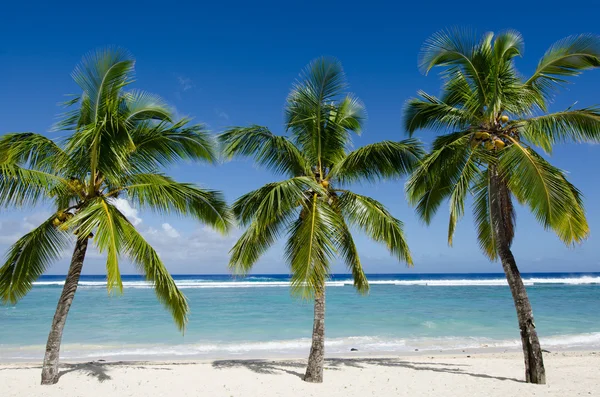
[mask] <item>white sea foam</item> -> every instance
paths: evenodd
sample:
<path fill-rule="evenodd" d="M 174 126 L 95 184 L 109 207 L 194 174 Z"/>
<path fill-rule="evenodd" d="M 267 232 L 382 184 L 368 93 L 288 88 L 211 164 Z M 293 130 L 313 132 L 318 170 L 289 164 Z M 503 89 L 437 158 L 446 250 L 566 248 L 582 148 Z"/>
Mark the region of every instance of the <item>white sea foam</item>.
<path fill-rule="evenodd" d="M 205 358 L 225 358 L 234 356 L 255 357 L 279 356 L 302 357 L 308 353 L 312 341 L 308 338 L 274 341 L 263 341 L 189 343 L 174 345 L 100 345 L 64 344 L 61 353 L 64 357 L 72 359 L 105 358 L 113 357 L 135 359 L 161 359 L 178 358 L 182 359 Z M 352 348 L 358 349 L 359 353 L 400 354 L 421 351 L 451 351 L 465 349 L 500 349 L 519 350 L 521 341 L 516 339 L 499 340 L 477 337 L 395 338 L 358 336 L 353 337 L 326 339 L 327 354 L 348 354 Z M 541 343 L 546 349 L 600 349 L 600 333 L 587 333 L 589 334 L 561 335 L 542 338 Z M 7 345 L 3 345 L 2 360 L 15 360 L 38 359 L 43 353 L 43 346 L 20 346 L 14 349 Z"/>
<path fill-rule="evenodd" d="M 420 286 L 439 287 L 458 286 L 462 287 L 475 286 L 507 286 L 507 280 L 500 278 L 495 279 L 430 279 L 408 280 L 376 280 L 370 281 L 370 285 Z M 195 288 L 254 288 L 277 287 L 289 287 L 290 283 L 286 281 L 267 281 L 272 279 L 261 277 L 250 278 L 258 281 L 239 281 L 235 280 L 229 281 L 213 281 L 202 279 L 176 280 L 177 286 L 182 289 Z M 582 276 L 567 278 L 551 278 L 527 277 L 523 279 L 525 285 L 544 285 L 548 284 L 573 285 L 600 284 L 600 276 Z M 122 283 L 125 288 L 151 288 L 150 284 L 145 281 L 126 281 Z M 327 287 L 341 287 L 354 285 L 352 280 L 337 280 L 326 282 Z M 85 281 L 80 281 L 79 285 L 85 287 L 106 287 L 106 281 Z M 65 281 L 37 281 L 33 285 L 42 286 L 63 286 Z"/>

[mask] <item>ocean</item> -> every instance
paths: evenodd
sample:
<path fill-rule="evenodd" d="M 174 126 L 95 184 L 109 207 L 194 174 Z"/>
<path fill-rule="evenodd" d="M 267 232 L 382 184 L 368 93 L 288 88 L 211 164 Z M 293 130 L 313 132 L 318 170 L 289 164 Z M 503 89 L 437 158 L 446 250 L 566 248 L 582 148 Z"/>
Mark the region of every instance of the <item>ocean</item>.
<path fill-rule="evenodd" d="M 189 299 L 191 311 L 185 334 L 178 331 L 169 314 L 157 301 L 153 292 L 140 276 L 124 276 L 124 294 L 116 296 L 107 294 L 104 276 L 83 276 L 65 328 L 61 357 L 74 360 L 114 360 L 203 359 L 243 357 L 303 357 L 308 354 L 312 329 L 312 302 L 292 297 L 289 290 L 289 277 L 282 275 L 262 275 L 234 278 L 229 275 L 176 275 L 176 282 Z M 478 348 L 495 348 L 518 349 L 520 342 L 513 302 L 503 274 L 370 274 L 371 293 L 363 296 L 355 292 L 349 275 L 334 275 L 328 283 L 326 310 L 326 351 L 332 355 L 347 353 L 354 348 L 365 354 L 399 354 L 416 351 L 441 351 Z M 536 324 L 544 349 L 600 349 L 600 273 L 537 273 L 523 275 L 533 307 Z M 42 360 L 45 343 L 58 297 L 61 292 L 64 276 L 43 276 L 24 299 L 15 305 L 0 306 L 0 362 Z"/>

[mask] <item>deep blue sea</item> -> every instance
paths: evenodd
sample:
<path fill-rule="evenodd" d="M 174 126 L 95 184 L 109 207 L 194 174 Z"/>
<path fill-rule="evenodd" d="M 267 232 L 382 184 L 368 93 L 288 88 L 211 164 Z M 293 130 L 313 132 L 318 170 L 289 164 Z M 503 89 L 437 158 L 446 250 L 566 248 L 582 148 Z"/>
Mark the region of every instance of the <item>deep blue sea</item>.
<path fill-rule="evenodd" d="M 248 357 L 293 356 L 302 357 L 308 353 L 312 328 L 312 303 L 290 296 L 288 275 L 265 275 L 234 278 L 228 275 L 179 275 L 174 278 L 189 299 L 191 311 L 185 335 L 178 331 L 169 314 L 157 301 L 153 292 L 140 276 L 124 276 L 124 294 L 119 296 L 108 295 L 103 276 L 83 276 L 67 322 L 63 342 L 62 357 L 76 360 L 97 359 L 191 359 L 241 356 Z M 349 275 L 336 275 L 328 282 L 326 316 L 327 354 L 340 354 L 355 348 L 364 353 L 396 353 L 431 350 L 435 351 L 468 348 L 516 348 L 520 343 L 513 302 L 503 274 L 378 274 L 369 276 L 371 291 L 366 297 L 355 292 Z M 544 348 L 600 348 L 600 273 L 538 273 L 523 275 L 533 307 L 537 326 Z M 65 276 L 43 276 L 27 296 L 15 306 L 0 306 L 0 361 L 38 360 L 43 357 L 45 341 Z"/>

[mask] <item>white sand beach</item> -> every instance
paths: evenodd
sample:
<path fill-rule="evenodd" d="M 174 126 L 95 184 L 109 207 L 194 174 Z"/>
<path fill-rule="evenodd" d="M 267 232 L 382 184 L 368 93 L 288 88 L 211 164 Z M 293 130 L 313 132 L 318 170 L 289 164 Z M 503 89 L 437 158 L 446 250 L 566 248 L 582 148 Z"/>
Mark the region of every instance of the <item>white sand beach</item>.
<path fill-rule="evenodd" d="M 304 360 L 231 360 L 196 362 L 98 362 L 71 364 L 64 363 L 59 383 L 53 386 L 39 386 L 40 364 L 0 364 L 0 395 L 4 397 L 15 396 L 62 396 L 198 396 L 223 397 L 312 396 L 470 396 L 500 397 L 523 396 L 600 396 L 600 352 L 553 352 L 545 355 L 548 384 L 540 386 L 523 383 L 523 356 L 519 353 L 467 353 L 451 355 L 420 355 L 401 357 L 351 357 L 327 359 L 324 384 L 310 384 L 300 380 L 306 365 Z"/>

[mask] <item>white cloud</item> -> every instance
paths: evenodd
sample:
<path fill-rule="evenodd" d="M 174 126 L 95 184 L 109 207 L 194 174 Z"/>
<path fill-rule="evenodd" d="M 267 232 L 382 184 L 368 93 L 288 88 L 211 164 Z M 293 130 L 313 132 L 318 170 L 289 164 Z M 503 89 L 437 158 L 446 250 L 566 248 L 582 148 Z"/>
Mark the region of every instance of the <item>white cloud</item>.
<path fill-rule="evenodd" d="M 168 223 L 163 223 L 162 226 L 163 231 L 164 231 L 167 236 L 172 238 L 176 238 L 180 237 L 180 233 L 173 227 Z"/>
<path fill-rule="evenodd" d="M 120 198 L 116 198 L 111 200 L 111 201 L 119 211 L 124 214 L 135 227 L 141 223 L 142 223 L 142 219 L 138 215 L 138 210 L 132 207 L 130 203 L 125 199 Z"/>
<path fill-rule="evenodd" d="M 178 76 L 178 80 L 181 90 L 185 92 L 195 87 L 195 86 L 192 80 L 188 77 L 182 76 Z"/>
<path fill-rule="evenodd" d="M 224 111 L 222 109 L 216 108 L 214 110 L 216 115 L 220 118 L 224 119 L 225 120 L 229 120 L 230 118 L 228 114 Z"/>
<path fill-rule="evenodd" d="M 47 220 L 50 216 L 50 212 L 37 212 L 25 217 L 23 220 L 23 227 L 28 231 L 30 231 L 37 227 L 42 223 Z"/>

